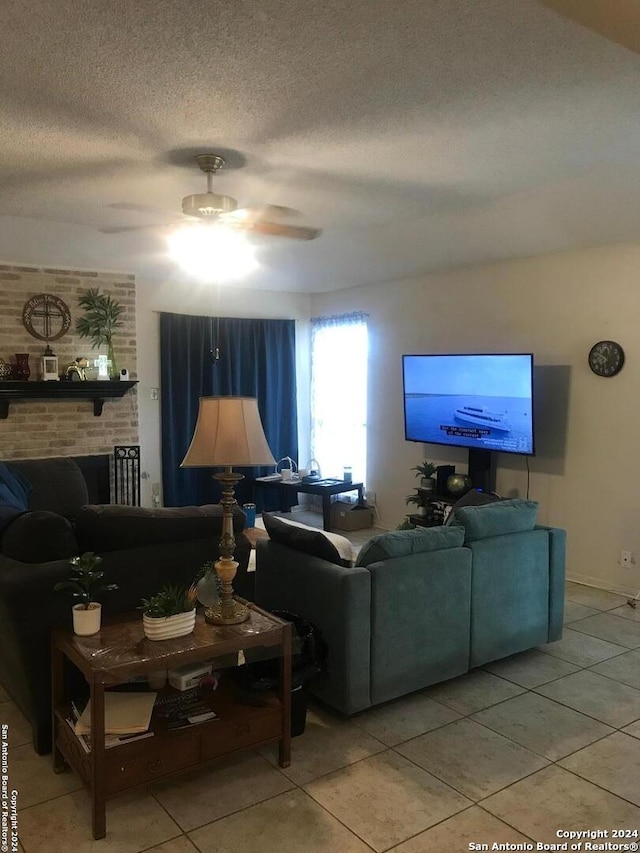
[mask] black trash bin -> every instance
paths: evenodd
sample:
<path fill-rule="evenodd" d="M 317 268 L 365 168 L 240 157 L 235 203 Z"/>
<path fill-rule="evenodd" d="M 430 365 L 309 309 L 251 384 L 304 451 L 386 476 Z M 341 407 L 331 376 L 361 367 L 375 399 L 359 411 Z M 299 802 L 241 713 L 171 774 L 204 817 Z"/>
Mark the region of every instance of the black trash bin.
<path fill-rule="evenodd" d="M 273 610 L 273 614 L 279 618 L 292 623 L 292 682 L 291 705 L 291 733 L 293 737 L 303 734 L 305 729 L 308 703 L 308 685 L 312 679 L 324 671 L 326 666 L 326 646 L 317 627 L 301 617 L 286 611 Z M 278 687 L 280 669 L 280 658 L 256 659 L 260 652 L 256 650 L 246 650 L 245 655 L 246 664 L 236 671 L 240 683 L 243 688 L 254 692 L 261 692 Z"/>

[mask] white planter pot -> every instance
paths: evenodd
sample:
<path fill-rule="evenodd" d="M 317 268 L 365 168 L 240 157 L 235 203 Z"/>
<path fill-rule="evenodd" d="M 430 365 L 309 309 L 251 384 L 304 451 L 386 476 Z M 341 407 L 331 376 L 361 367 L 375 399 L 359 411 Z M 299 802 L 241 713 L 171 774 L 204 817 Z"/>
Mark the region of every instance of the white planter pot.
<path fill-rule="evenodd" d="M 196 609 L 167 617 L 151 617 L 143 613 L 143 624 L 145 636 L 151 640 L 160 640 L 183 636 L 192 632 L 195 626 Z"/>
<path fill-rule="evenodd" d="M 74 634 L 81 636 L 90 636 L 99 632 L 101 625 L 101 604 L 96 602 L 91 602 L 86 610 L 83 604 L 75 604 L 72 609 Z"/>
<path fill-rule="evenodd" d="M 434 478 L 421 478 L 421 488 L 425 491 L 435 491 L 436 482 Z"/>

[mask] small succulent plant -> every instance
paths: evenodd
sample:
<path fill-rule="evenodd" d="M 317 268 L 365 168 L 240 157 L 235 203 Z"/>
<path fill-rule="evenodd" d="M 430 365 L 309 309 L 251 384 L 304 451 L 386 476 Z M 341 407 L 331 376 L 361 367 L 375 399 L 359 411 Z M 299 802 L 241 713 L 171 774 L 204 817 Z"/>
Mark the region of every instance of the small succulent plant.
<path fill-rule="evenodd" d="M 81 555 L 71 558 L 69 562 L 73 569 L 73 576 L 68 580 L 55 583 L 54 591 L 70 591 L 73 597 L 79 598 L 85 609 L 89 609 L 89 605 L 97 592 L 119 589 L 117 584 L 104 584 L 96 586 L 97 582 L 105 575 L 99 568 L 102 562 L 102 558 L 93 552 L 85 552 Z"/>
<path fill-rule="evenodd" d="M 143 597 L 141 608 L 145 615 L 154 618 L 162 618 L 193 610 L 196 603 L 196 587 L 193 583 L 189 588 L 177 585 L 167 585 L 154 595 L 147 599 Z"/>

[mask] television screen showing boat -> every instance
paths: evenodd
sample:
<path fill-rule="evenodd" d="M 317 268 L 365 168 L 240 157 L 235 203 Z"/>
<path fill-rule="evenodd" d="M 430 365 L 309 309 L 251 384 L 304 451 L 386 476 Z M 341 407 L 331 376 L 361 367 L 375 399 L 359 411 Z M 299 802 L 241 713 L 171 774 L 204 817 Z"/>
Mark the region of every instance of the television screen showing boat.
<path fill-rule="evenodd" d="M 486 426 L 499 431 L 507 432 L 511 430 L 511 426 L 507 416 L 507 412 L 492 412 L 484 408 L 469 406 L 461 406 L 455 410 L 454 414 L 456 419 L 481 426 Z"/>
<path fill-rule="evenodd" d="M 403 355 L 404 410 L 405 436 L 407 440 L 529 455 L 534 454 L 533 389 L 533 356 L 529 354 L 503 354 L 437 355 Z"/>

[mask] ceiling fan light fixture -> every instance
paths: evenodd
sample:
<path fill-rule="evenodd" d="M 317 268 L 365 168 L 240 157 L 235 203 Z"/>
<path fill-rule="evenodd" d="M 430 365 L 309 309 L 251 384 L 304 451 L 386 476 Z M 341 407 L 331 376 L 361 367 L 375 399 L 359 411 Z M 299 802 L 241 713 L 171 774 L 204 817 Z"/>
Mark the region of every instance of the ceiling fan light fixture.
<path fill-rule="evenodd" d="M 255 249 L 242 234 L 211 222 L 187 226 L 175 232 L 169 239 L 170 255 L 187 273 L 204 282 L 230 281 L 242 278 L 256 269 L 258 265 L 255 255 Z"/>
<path fill-rule="evenodd" d="M 231 197 L 211 192 L 188 195 L 182 199 L 182 211 L 187 215 L 202 218 L 206 218 L 219 215 L 221 213 L 229 213 L 235 210 L 237 206 L 237 201 Z"/>

